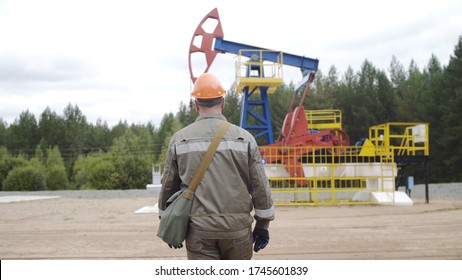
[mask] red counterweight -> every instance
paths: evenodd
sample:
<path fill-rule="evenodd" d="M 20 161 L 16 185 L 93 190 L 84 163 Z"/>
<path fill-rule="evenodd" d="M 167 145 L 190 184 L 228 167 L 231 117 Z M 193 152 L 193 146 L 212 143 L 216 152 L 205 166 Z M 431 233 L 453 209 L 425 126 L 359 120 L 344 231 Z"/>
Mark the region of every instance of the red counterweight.
<path fill-rule="evenodd" d="M 337 128 L 315 131 L 310 130 L 303 105 L 304 100 L 310 85 L 314 78 L 314 73 L 311 73 L 309 78 L 305 86 L 304 92 L 300 101 L 299 106 L 292 111 L 293 106 L 295 102 L 296 95 L 294 95 L 289 111 L 285 118 L 281 132 L 278 141 L 272 144 L 261 147 L 260 152 L 267 163 L 274 163 L 283 164 L 291 177 L 304 177 L 302 165 L 302 156 L 325 149 L 327 153 L 342 154 L 345 149 L 341 147 L 350 145 L 349 137 L 344 130 Z M 302 181 L 297 183 L 303 184 Z"/>

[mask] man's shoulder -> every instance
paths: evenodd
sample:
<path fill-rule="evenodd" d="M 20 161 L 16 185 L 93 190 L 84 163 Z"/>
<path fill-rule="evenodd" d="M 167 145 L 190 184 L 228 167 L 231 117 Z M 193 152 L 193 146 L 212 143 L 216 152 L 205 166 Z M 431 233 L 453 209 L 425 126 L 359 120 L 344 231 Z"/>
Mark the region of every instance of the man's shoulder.
<path fill-rule="evenodd" d="M 230 130 L 233 135 L 234 136 L 241 137 L 251 142 L 254 142 L 255 140 L 254 136 L 248 131 L 239 126 L 232 124 L 231 123 Z"/>

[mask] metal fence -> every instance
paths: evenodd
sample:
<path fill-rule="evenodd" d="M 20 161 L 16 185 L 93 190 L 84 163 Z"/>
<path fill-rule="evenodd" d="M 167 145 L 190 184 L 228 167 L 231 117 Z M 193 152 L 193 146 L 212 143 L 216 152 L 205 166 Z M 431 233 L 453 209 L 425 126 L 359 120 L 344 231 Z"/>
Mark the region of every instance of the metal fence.
<path fill-rule="evenodd" d="M 361 155 L 361 147 L 353 147 L 341 147 L 344 149 L 341 154 L 330 152 L 337 149 L 330 150 L 322 147 L 274 147 L 274 151 L 270 152 L 277 161 L 266 162 L 265 171 L 270 181 L 270 185 L 274 200 L 276 205 L 330 205 L 353 204 L 375 204 L 380 202 L 372 199 L 372 194 L 385 196 L 394 201 L 395 181 L 397 173 L 397 167 L 393 160 L 393 153 L 386 157 L 380 156 L 369 156 Z"/>

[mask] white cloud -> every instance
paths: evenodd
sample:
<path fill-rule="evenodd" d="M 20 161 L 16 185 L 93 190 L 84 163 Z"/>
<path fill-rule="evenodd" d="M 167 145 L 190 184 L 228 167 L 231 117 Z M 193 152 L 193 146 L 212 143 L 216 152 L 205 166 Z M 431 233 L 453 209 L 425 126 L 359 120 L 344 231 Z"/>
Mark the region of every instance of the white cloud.
<path fill-rule="evenodd" d="M 89 121 L 95 122 L 98 117 L 112 125 L 123 119 L 130 123 L 146 123 L 150 121 L 157 125 L 165 113 L 177 111 L 181 101 L 188 103 L 191 86 L 188 68 L 188 49 L 194 31 L 202 18 L 213 8 L 218 7 L 226 40 L 277 50 L 319 59 L 321 69 L 325 74 L 333 64 L 341 75 L 349 65 L 356 71 L 366 58 L 379 68 L 387 70 L 393 54 L 406 67 L 413 58 L 422 69 L 434 53 L 444 65 L 448 62 L 462 29 L 460 18 L 462 3 L 448 0 L 434 1 L 332 1 L 248 1 L 176 0 L 164 2 L 145 0 L 118 1 L 76 0 L 2 0 L 0 5 L 0 118 L 11 124 L 27 108 L 37 116 L 48 106 L 60 114 L 69 103 L 78 105 Z M 216 72 L 226 87 L 234 82 L 234 66 L 236 55 L 219 53 L 210 71 Z M 300 70 L 284 67 L 286 82 L 297 82 L 301 77 Z"/>

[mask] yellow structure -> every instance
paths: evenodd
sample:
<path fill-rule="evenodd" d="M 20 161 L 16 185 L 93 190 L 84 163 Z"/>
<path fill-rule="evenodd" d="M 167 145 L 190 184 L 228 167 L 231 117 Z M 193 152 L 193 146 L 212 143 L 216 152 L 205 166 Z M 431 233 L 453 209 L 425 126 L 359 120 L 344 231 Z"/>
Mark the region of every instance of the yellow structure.
<path fill-rule="evenodd" d="M 274 93 L 277 87 L 283 83 L 283 60 L 282 62 L 283 54 L 284 53 L 270 50 L 246 50 L 244 49 L 239 51 L 238 58 L 236 64 L 236 69 L 235 90 L 237 93 L 241 93 L 244 87 L 249 86 L 249 92 L 260 94 L 260 86 L 268 87 L 267 93 L 269 94 Z M 263 60 L 263 53 L 269 53 L 277 57 L 277 62 L 269 62 Z M 244 56 L 242 54 L 249 51 L 259 53 L 259 55 L 256 55 L 249 60 Z M 250 71 L 249 75 L 246 74 Z"/>
<path fill-rule="evenodd" d="M 395 182 L 399 169 L 399 162 L 403 158 L 407 160 L 418 157 L 425 157 L 429 156 L 428 123 L 402 123 L 387 123 L 371 127 L 369 131 L 369 137 L 362 146 L 356 146 L 342 147 L 343 153 L 337 154 L 338 147 L 275 147 L 271 154 L 286 155 L 303 154 L 299 161 L 289 160 L 294 166 L 289 166 L 281 164 L 265 164 L 265 171 L 269 179 L 275 205 L 315 205 L 364 204 L 380 204 L 409 205 L 413 203 L 405 193 L 395 191 Z M 338 124 L 332 117 L 332 112 L 325 117 L 331 121 L 322 123 L 316 128 L 328 128 Z M 288 170 L 292 168 L 301 168 L 304 174 L 299 177 L 290 177 Z M 315 120 L 317 116 L 325 116 L 324 112 L 310 114 L 310 119 Z"/>
<path fill-rule="evenodd" d="M 342 115 L 340 110 L 330 109 L 332 110 L 305 110 L 305 113 L 308 125 L 308 129 L 322 130 L 329 129 L 336 129 L 334 128 L 342 129 Z"/>
<path fill-rule="evenodd" d="M 373 145 L 378 148 L 378 153 L 392 153 L 401 156 L 429 156 L 429 127 L 428 123 L 404 122 L 390 122 L 371 127 L 369 130 L 369 138 Z M 384 147 L 392 147 L 393 150 L 384 149 Z"/>

